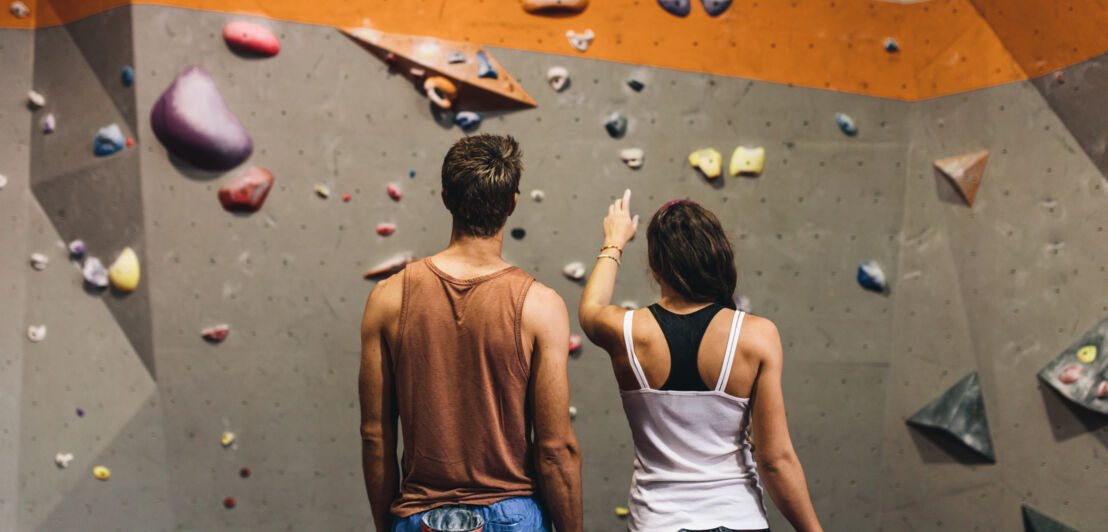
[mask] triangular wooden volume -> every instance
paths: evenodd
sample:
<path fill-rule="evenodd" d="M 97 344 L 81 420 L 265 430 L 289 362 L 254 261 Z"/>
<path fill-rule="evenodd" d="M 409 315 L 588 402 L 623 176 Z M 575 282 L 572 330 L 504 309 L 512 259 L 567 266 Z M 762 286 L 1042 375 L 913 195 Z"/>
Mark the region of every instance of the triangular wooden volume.
<path fill-rule="evenodd" d="M 972 205 L 981 182 L 989 154 L 988 150 L 982 151 L 936 160 L 933 165 L 953 182 L 969 205 Z"/>
<path fill-rule="evenodd" d="M 393 34 L 365 28 L 346 28 L 339 30 L 361 44 L 379 58 L 413 81 L 423 83 L 412 74 L 412 69 L 423 70 L 426 76 L 443 76 L 456 83 L 458 92 L 457 101 L 460 109 L 493 110 L 532 107 L 538 105 L 528 94 L 483 47 L 472 43 L 451 41 L 428 37 Z M 480 77 L 481 61 L 486 61 L 495 74 Z"/>
<path fill-rule="evenodd" d="M 977 372 L 973 371 L 939 397 L 927 405 L 906 421 L 910 425 L 940 430 L 966 446 L 992 463 L 996 461 L 988 425 L 982 393 Z"/>
<path fill-rule="evenodd" d="M 1023 517 L 1025 532 L 1078 532 L 1078 531 L 1053 519 L 1024 504 L 1021 508 Z"/>

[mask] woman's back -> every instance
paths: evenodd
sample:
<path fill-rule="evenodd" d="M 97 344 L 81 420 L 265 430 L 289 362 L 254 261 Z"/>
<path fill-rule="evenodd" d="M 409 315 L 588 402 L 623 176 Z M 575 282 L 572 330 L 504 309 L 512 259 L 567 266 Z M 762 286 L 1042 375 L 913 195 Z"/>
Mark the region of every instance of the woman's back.
<path fill-rule="evenodd" d="M 726 527 L 736 529 L 761 529 L 767 527 L 756 467 L 747 438 L 749 422 L 749 392 L 757 373 L 757 362 L 752 362 L 736 348 L 745 314 L 713 304 L 683 315 L 653 304 L 648 311 L 627 312 L 624 317 L 624 357 L 612 356 L 620 386 L 624 409 L 630 424 L 636 451 L 635 468 L 630 496 L 630 530 L 669 530 Z"/>

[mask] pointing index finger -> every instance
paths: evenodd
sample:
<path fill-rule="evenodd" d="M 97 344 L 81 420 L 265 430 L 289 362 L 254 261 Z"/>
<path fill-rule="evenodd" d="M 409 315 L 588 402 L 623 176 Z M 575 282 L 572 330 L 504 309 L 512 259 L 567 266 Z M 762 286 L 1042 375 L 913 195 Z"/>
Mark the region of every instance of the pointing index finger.
<path fill-rule="evenodd" d="M 623 208 L 630 212 L 629 203 L 631 195 L 630 189 L 629 188 L 624 191 L 622 204 Z"/>

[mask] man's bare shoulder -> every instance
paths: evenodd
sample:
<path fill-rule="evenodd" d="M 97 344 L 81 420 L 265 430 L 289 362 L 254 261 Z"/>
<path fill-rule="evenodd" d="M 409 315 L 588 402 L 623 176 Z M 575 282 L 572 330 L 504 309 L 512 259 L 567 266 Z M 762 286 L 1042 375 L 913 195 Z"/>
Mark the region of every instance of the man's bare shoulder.
<path fill-rule="evenodd" d="M 529 324 L 536 324 L 563 316 L 568 320 L 568 313 L 565 302 L 555 290 L 535 280 L 531 285 L 525 297 L 522 314 L 525 325 Z"/>
<path fill-rule="evenodd" d="M 401 271 L 377 282 L 371 291 L 367 299 L 365 311 L 363 318 L 363 328 L 375 324 L 379 325 L 399 316 L 401 310 L 403 298 L 404 273 Z"/>

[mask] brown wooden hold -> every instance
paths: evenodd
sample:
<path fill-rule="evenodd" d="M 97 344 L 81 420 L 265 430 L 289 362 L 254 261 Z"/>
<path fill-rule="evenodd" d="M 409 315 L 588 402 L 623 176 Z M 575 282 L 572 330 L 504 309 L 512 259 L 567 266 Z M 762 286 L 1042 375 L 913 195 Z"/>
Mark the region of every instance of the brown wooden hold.
<path fill-rule="evenodd" d="M 987 149 L 982 151 L 936 160 L 933 165 L 954 184 L 968 204 L 972 206 L 984 173 L 989 154 Z"/>

